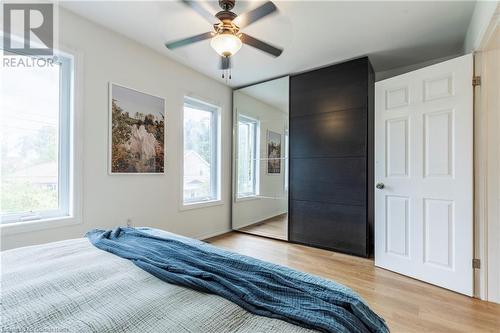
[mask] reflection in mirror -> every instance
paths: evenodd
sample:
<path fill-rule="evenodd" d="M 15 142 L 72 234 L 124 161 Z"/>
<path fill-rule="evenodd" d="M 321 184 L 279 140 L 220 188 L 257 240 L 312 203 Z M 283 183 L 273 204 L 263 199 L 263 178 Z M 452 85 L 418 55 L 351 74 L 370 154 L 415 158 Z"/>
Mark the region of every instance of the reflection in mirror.
<path fill-rule="evenodd" d="M 288 148 L 289 142 L 288 131 L 289 77 L 278 79 L 254 85 L 234 91 L 233 100 L 234 107 L 233 174 L 233 198 L 232 221 L 233 229 L 262 236 L 286 240 L 288 239 Z"/>

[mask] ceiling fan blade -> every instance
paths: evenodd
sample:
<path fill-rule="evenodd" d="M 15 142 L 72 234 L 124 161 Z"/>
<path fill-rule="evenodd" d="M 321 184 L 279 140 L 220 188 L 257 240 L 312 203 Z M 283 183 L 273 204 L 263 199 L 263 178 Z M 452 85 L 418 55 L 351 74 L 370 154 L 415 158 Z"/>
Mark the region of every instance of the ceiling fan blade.
<path fill-rule="evenodd" d="M 201 41 L 207 39 L 212 38 L 213 36 L 212 32 L 208 32 L 201 34 L 197 35 L 187 38 L 165 44 L 165 45 L 168 49 L 172 50 L 176 48 L 184 46 Z"/>
<path fill-rule="evenodd" d="M 255 22 L 272 13 L 277 11 L 277 7 L 275 6 L 273 2 L 269 1 L 264 4 L 246 13 L 240 15 L 233 21 L 237 26 L 241 28 L 245 27 Z"/>
<path fill-rule="evenodd" d="M 193 10 L 195 11 L 206 20 L 210 23 L 213 24 L 219 23 L 221 22 L 202 5 L 198 1 L 184 0 L 180 0 L 183 4 L 189 7 Z"/>
<path fill-rule="evenodd" d="M 230 57 L 226 57 L 222 56 L 221 58 L 220 67 L 221 70 L 226 70 L 230 68 L 231 68 L 231 59 Z"/>
<path fill-rule="evenodd" d="M 260 40 L 243 33 L 241 35 L 241 41 L 245 44 L 249 45 L 273 56 L 276 57 L 280 56 L 283 51 L 283 49 L 275 47 Z"/>

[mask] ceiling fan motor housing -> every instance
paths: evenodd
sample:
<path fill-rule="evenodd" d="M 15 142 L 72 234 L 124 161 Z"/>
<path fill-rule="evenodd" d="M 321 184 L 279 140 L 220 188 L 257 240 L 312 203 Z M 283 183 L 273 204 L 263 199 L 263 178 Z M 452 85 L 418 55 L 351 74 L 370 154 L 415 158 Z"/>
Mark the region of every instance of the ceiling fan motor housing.
<path fill-rule="evenodd" d="M 230 11 L 223 10 L 214 15 L 219 19 L 219 20 L 223 22 L 226 21 L 230 21 L 234 20 L 237 16 L 236 14 Z"/>

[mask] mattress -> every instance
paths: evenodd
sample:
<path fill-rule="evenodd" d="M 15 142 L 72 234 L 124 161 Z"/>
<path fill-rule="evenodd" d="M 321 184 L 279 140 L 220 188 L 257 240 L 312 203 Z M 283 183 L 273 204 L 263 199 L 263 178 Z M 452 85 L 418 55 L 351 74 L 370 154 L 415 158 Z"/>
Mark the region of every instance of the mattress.
<path fill-rule="evenodd" d="M 132 262 L 96 248 L 86 239 L 76 239 L 10 250 L 1 252 L 1 331 L 29 332 L 216 332 L 314 332 L 280 320 L 254 315 L 235 304 L 221 297 L 166 283 L 137 267 Z"/>

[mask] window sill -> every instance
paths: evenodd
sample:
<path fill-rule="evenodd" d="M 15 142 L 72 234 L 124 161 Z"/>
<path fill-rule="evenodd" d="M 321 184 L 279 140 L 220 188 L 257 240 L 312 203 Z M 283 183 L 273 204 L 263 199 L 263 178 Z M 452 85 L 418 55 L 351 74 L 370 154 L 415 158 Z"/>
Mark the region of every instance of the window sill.
<path fill-rule="evenodd" d="M 182 211 L 196 209 L 204 208 L 209 207 L 222 205 L 224 204 L 222 200 L 218 199 L 219 200 L 214 200 L 198 202 L 190 203 L 182 203 L 179 210 Z"/>
<path fill-rule="evenodd" d="M 237 202 L 242 202 L 255 200 L 259 200 L 262 198 L 258 195 L 251 195 L 247 196 L 241 197 L 236 197 L 234 201 Z"/>
<path fill-rule="evenodd" d="M 32 221 L 18 222 L 13 222 L 4 224 L 0 224 L 0 233 L 2 236 L 7 235 L 28 232 L 40 230 L 80 224 L 81 220 L 73 216 L 65 216 L 63 217 L 58 217 Z"/>

